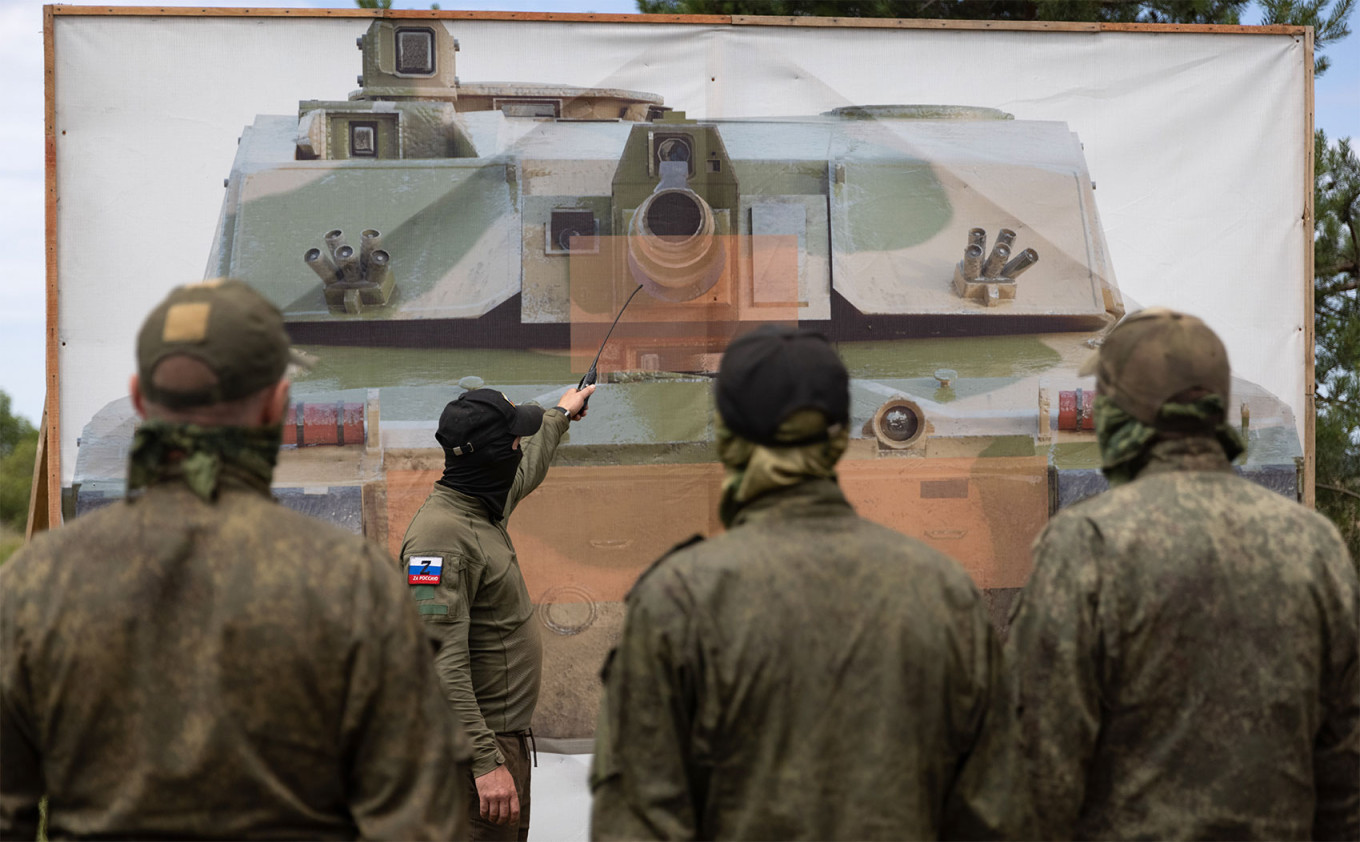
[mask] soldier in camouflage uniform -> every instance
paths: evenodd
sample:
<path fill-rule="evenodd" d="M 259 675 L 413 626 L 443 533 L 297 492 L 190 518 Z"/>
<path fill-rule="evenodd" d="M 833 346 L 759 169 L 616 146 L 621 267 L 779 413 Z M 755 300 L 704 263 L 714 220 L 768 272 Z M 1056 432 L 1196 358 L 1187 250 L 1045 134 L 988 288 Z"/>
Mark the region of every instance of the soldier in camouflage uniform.
<path fill-rule="evenodd" d="M 147 319 L 138 337 L 139 374 L 132 379 L 132 400 L 146 420 L 136 432 L 130 456 L 127 499 L 35 539 L 0 571 L 0 837 L 36 839 L 40 798 L 48 797 L 48 837 L 167 838 L 445 839 L 466 834 L 460 792 L 449 768 L 465 759 L 467 746 L 440 696 L 419 621 L 382 551 L 347 532 L 289 511 L 271 500 L 269 488 L 288 400 L 288 340 L 278 311 L 240 281 L 217 281 L 177 288 Z"/>
<path fill-rule="evenodd" d="M 467 391 L 444 408 L 435 437 L 445 451 L 446 470 L 406 530 L 401 553 L 412 595 L 436 649 L 435 664 L 447 701 L 474 743 L 471 771 L 460 774 L 468 799 L 472 836 L 478 840 L 527 840 L 530 816 L 530 726 L 539 691 L 542 653 L 531 602 L 506 525 L 517 504 L 542 482 L 570 421 L 585 416 L 585 405 L 595 386 L 568 390 L 553 409 L 514 404 L 492 388 Z"/>
<path fill-rule="evenodd" d="M 679 547 L 647 571 L 629 595 L 623 637 L 608 661 L 591 783 L 594 798 L 591 835 L 597 839 L 909 839 L 1025 837 L 1029 828 L 1019 780 L 1017 737 L 998 644 L 979 592 L 959 565 L 922 544 L 857 516 L 838 487 L 834 466 L 849 444 L 848 371 L 820 335 L 768 327 L 736 340 L 723 357 L 716 390 L 719 455 L 727 471 L 719 507 L 726 534 Z"/>
<path fill-rule="evenodd" d="M 1227 354 L 1214 332 L 1196 318 L 1166 310 L 1147 310 L 1120 323 L 1082 373 L 1097 375 L 1096 430 L 1111 490 L 1058 514 L 1035 544 L 1035 568 L 1020 600 L 1007 644 L 1015 676 L 1021 727 L 1041 839 L 1360 839 L 1360 585 L 1338 532 L 1323 517 L 1234 475 L 1229 462 L 1244 449 L 1239 436 L 1225 421 L 1230 378 Z"/>

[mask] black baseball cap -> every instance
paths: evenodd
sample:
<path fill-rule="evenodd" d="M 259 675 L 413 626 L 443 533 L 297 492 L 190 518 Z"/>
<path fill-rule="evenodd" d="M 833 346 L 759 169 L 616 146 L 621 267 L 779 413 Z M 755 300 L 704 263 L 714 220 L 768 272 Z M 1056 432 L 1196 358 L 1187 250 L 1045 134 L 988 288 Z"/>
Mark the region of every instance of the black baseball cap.
<path fill-rule="evenodd" d="M 715 392 L 716 408 L 727 427 L 742 438 L 766 446 L 796 446 L 826 439 L 828 431 L 796 441 L 779 440 L 776 434 L 781 424 L 794 413 L 806 409 L 820 410 L 827 419 L 828 427 L 849 423 L 849 378 L 847 370 L 831 344 L 821 333 L 767 324 L 731 342 L 721 361 Z"/>
<path fill-rule="evenodd" d="M 541 406 L 516 405 L 501 392 L 491 389 L 477 389 L 466 392 L 447 404 L 442 413 L 435 437 L 440 445 L 458 455 L 475 452 L 476 447 L 502 435 L 528 436 L 537 432 L 541 426 L 544 410 Z"/>

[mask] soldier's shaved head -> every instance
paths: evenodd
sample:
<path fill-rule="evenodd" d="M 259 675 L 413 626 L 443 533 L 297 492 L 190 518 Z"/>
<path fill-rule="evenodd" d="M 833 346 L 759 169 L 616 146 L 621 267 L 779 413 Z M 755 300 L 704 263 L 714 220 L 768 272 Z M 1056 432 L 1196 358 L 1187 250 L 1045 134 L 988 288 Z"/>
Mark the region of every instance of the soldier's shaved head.
<path fill-rule="evenodd" d="M 277 423 L 283 419 L 274 420 L 271 401 L 282 388 L 284 409 L 287 401 L 287 382 L 277 383 L 240 398 L 203 405 L 180 407 L 166 406 L 149 397 L 148 392 L 160 395 L 195 395 L 210 391 L 218 385 L 218 376 L 202 360 L 186 355 L 175 355 L 166 358 L 157 364 L 152 375 L 152 390 L 144 389 L 136 375 L 133 379 L 134 404 L 141 400 L 137 410 L 147 418 L 178 423 L 190 423 L 202 426 L 248 426 Z"/>

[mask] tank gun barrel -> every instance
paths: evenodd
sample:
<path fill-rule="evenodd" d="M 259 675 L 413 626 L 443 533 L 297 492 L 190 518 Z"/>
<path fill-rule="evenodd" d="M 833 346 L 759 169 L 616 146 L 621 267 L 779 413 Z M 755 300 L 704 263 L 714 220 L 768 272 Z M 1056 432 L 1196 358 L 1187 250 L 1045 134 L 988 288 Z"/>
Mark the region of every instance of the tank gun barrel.
<path fill-rule="evenodd" d="M 688 172 L 686 163 L 670 164 L 662 164 L 662 176 L 657 188 L 634 212 L 628 237 L 628 265 L 634 279 L 656 297 L 671 301 L 690 301 L 713 287 L 723 270 L 726 250 L 717 230 L 713 209 L 703 197 L 689 188 L 681 171 Z"/>

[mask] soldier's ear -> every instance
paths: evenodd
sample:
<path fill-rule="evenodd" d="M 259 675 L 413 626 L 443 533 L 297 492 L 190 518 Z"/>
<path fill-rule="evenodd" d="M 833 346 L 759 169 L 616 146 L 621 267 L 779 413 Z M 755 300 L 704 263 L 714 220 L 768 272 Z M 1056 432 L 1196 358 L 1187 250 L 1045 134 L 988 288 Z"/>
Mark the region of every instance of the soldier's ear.
<path fill-rule="evenodd" d="M 273 426 L 281 424 L 286 416 L 289 403 L 290 389 L 290 382 L 285 379 L 271 387 L 269 395 L 262 408 L 262 415 L 261 422 L 263 426 Z"/>
<path fill-rule="evenodd" d="M 133 374 L 130 379 L 129 389 L 132 402 L 135 410 L 141 418 L 146 418 L 147 414 L 145 404 L 145 399 L 140 390 L 140 383 L 138 374 Z"/>

